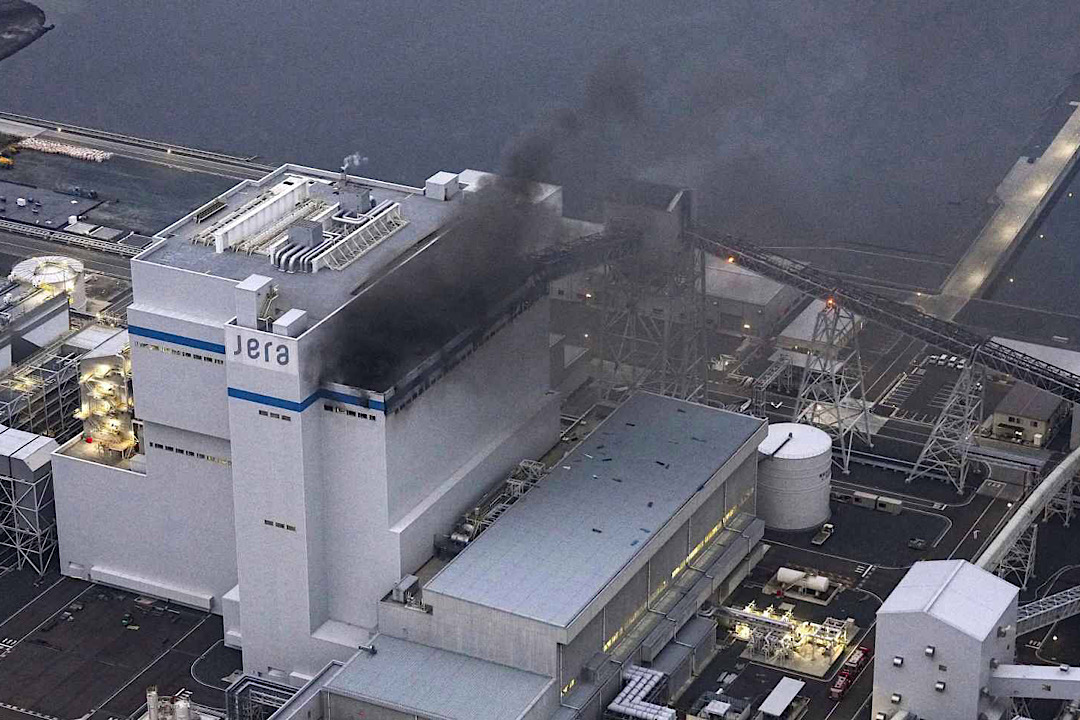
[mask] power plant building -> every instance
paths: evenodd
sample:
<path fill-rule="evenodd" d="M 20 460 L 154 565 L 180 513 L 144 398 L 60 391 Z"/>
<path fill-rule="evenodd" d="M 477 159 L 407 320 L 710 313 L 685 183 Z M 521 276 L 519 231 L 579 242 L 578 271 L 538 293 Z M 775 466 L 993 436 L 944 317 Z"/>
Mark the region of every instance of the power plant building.
<path fill-rule="evenodd" d="M 464 273 L 484 281 L 485 306 L 474 308 L 477 293 L 432 284 L 431 278 L 473 258 L 456 228 L 485 207 L 477 192 L 492 177 L 472 171 L 436 174 L 420 189 L 288 165 L 257 181 L 245 181 L 156 234 L 154 243 L 132 261 L 133 303 L 128 313 L 137 456 L 111 459 L 87 456 L 76 437 L 53 455 L 58 504 L 61 570 L 66 574 L 176 601 L 224 615 L 227 644 L 243 649 L 245 671 L 297 686 L 330 662 L 348 658 L 377 632 L 379 600 L 431 557 L 434 536 L 448 532 L 466 509 L 522 459 L 539 457 L 559 439 L 559 394 L 553 391 L 546 289 L 523 272 L 490 280 L 479 262 Z M 540 226 L 561 220 L 561 189 L 537 184 L 519 202 Z"/>
<path fill-rule="evenodd" d="M 1013 662 L 1015 655 L 1018 589 L 1006 581 L 963 560 L 917 561 L 877 611 L 872 718 L 886 720 L 907 712 L 909 717 L 955 718 L 1001 717 L 1008 706 L 1008 698 L 995 697 L 997 668 Z"/>
<path fill-rule="evenodd" d="M 757 447 L 767 434 L 763 420 L 656 395 L 638 394 L 626 401 L 532 488 L 450 561 L 434 559 L 420 569 L 409 598 L 389 592 L 379 606 L 379 634 L 349 661 L 332 663 L 275 716 L 281 719 L 350 716 L 401 718 L 521 718 L 596 719 L 621 712 L 614 706 L 630 669 L 644 665 L 665 676 L 671 697 L 704 666 L 714 649 L 717 623 L 696 613 L 706 600 L 723 601 L 762 556 L 763 523 L 755 517 Z"/>

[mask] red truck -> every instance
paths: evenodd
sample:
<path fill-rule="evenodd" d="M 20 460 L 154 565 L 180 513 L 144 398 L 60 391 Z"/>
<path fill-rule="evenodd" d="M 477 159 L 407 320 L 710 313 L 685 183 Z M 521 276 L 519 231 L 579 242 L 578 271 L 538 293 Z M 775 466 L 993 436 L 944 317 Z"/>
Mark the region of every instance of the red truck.
<path fill-rule="evenodd" d="M 871 657 L 871 650 L 865 646 L 861 646 L 850 654 L 844 664 L 844 669 L 849 671 L 852 676 L 857 675 L 863 668 Z"/>
<path fill-rule="evenodd" d="M 866 665 L 872 654 L 870 649 L 864 646 L 858 648 L 849 655 L 829 690 L 829 698 L 836 701 L 841 700 L 850 688 L 858 675 Z"/>
<path fill-rule="evenodd" d="M 837 701 L 842 699 L 848 690 L 853 681 L 853 677 L 846 668 L 839 672 L 829 690 L 829 699 Z"/>

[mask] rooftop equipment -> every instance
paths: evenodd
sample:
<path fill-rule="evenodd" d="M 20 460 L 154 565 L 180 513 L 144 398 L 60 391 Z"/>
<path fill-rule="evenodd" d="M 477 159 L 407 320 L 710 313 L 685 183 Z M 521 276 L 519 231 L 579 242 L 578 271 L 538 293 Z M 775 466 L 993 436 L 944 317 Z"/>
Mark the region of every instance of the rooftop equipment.
<path fill-rule="evenodd" d="M 51 293 L 50 297 L 64 292 L 68 293 L 70 305 L 77 309 L 83 309 L 86 304 L 84 265 L 80 260 L 64 256 L 53 255 L 29 258 L 16 264 L 9 275 L 10 280 L 29 286 L 46 290 Z"/>

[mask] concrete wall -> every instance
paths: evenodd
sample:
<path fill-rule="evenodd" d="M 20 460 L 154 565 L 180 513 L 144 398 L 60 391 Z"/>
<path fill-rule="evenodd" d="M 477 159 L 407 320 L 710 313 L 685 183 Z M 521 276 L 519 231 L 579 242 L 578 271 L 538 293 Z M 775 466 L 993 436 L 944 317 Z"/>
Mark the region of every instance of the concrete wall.
<path fill-rule="evenodd" d="M 325 704 L 327 711 L 326 720 L 355 720 L 359 718 L 366 720 L 433 720 L 430 716 L 418 715 L 380 706 L 374 703 L 348 697 L 327 691 Z M 509 717 L 505 720 L 547 720 L 558 707 L 558 693 L 553 686 L 537 700 L 534 705 L 518 718 Z"/>
<path fill-rule="evenodd" d="M 980 695 L 980 688 L 989 686 L 990 658 L 995 657 L 1001 663 L 1012 659 L 1015 638 L 1008 633 L 1001 639 L 994 633 L 983 643 L 931 616 L 920 612 L 883 614 L 878 616 L 874 669 L 873 714 L 884 712 L 889 715 L 901 710 L 907 710 L 921 717 L 938 718 L 975 718 L 988 701 Z M 1015 626 L 1015 605 L 997 624 Z M 935 691 L 935 682 L 946 682 L 945 691 Z M 897 668 L 893 663 L 893 657 L 903 657 L 903 664 Z M 893 692 L 902 696 L 899 703 L 890 702 Z M 933 658 L 924 653 L 927 646 L 934 646 Z"/>
<path fill-rule="evenodd" d="M 391 481 L 389 489 L 390 523 L 395 524 L 439 487 L 441 483 L 473 458 L 478 448 L 485 448 L 505 433 L 506 429 L 520 426 L 535 415 L 550 389 L 549 318 L 548 300 L 538 302 L 499 331 L 468 358 L 439 379 L 416 400 L 391 414 L 387 420 L 387 473 Z M 551 446 L 558 438 L 554 428 Z"/>
<path fill-rule="evenodd" d="M 447 532 L 463 510 L 521 459 L 539 456 L 555 442 L 558 432 L 558 398 L 548 392 L 547 309 L 543 302 L 524 313 L 399 412 L 390 414 L 335 400 L 316 399 L 321 357 L 333 325 L 317 326 L 297 340 L 227 325 L 225 335 L 233 457 L 239 579 L 245 620 L 242 627 L 245 669 L 266 672 L 270 667 L 309 675 L 329 659 L 345 659 L 378 623 L 378 601 L 402 577 L 432 556 L 434 534 Z M 289 363 L 277 363 L 229 351 L 238 336 L 244 348 L 249 338 L 272 345 L 271 359 L 279 344 L 288 348 Z"/>
<path fill-rule="evenodd" d="M 183 595 L 212 597 L 212 610 L 221 613 L 221 597 L 237 582 L 233 525 L 233 503 L 229 467 L 192 456 L 151 448 L 147 454 L 147 475 L 141 474 L 63 455 L 63 448 L 52 456 L 61 571 L 76 578 L 97 579 L 126 588 L 184 602 Z M 147 436 L 167 442 L 170 447 L 227 456 L 227 444 L 218 439 L 148 424 Z M 64 447 L 80 441 L 77 437 Z"/>
<path fill-rule="evenodd" d="M 388 635 L 472 656 L 551 677 L 558 676 L 558 655 L 556 647 L 560 628 L 463 601 L 431 594 L 423 597 L 433 608 L 429 615 L 389 602 L 379 604 L 379 631 Z"/>
<path fill-rule="evenodd" d="M 131 276 L 135 305 L 153 309 L 162 314 L 198 319 L 220 325 L 235 315 L 233 308 L 235 280 L 157 264 L 153 262 L 135 259 L 131 263 Z"/>
<path fill-rule="evenodd" d="M 183 320 L 153 313 L 133 307 L 129 311 L 131 342 L 132 379 L 136 415 L 139 419 L 227 439 L 229 431 L 226 397 L 226 376 L 223 353 L 218 350 L 191 346 L 197 344 L 223 345 L 223 337 L 220 327 L 214 328 L 204 323 Z M 177 337 L 173 340 L 146 336 L 145 331 Z"/>
<path fill-rule="evenodd" d="M 504 433 L 488 445 L 477 449 L 472 458 L 455 472 L 391 528 L 391 532 L 398 535 L 401 559 L 399 577 L 414 572 L 433 555 L 433 540 L 435 536 L 448 534 L 467 510 L 474 506 L 477 499 L 489 489 L 503 480 L 509 471 L 523 459 L 538 459 L 553 446 L 558 438 L 559 426 L 560 398 L 555 394 L 544 397 L 537 412 L 518 426 L 506 427 Z"/>

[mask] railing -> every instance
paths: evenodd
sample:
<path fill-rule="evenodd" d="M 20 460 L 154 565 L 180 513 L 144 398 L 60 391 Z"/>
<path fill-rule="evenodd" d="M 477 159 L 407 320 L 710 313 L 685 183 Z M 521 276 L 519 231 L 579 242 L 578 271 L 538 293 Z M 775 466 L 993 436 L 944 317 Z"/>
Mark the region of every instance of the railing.
<path fill-rule="evenodd" d="M 1080 585 L 1070 588 L 1023 605 L 1018 608 L 1016 631 L 1017 637 L 1045 627 L 1064 619 L 1080 614 Z"/>
<path fill-rule="evenodd" d="M 130 257 L 137 255 L 142 249 L 88 237 L 11 220 L 0 220 L 0 230 L 4 230 L 14 233 L 92 250 Z"/>

